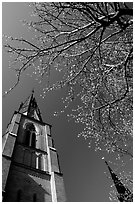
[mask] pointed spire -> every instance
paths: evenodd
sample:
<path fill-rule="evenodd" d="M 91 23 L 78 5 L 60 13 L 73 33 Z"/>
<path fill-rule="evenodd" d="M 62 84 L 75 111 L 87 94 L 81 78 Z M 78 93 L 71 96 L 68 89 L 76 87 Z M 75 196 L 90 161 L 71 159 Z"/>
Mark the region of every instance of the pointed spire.
<path fill-rule="evenodd" d="M 34 96 L 34 91 L 35 93 L 34 89 L 35 88 L 33 88 L 31 97 L 28 110 L 28 116 L 33 117 L 34 117 L 35 113 L 34 115 L 35 111 L 37 115 L 42 122 L 42 120 L 40 110 L 37 104 L 36 100 Z"/>
<path fill-rule="evenodd" d="M 35 91 L 33 87 L 31 97 L 32 99 L 34 96 Z"/>
<path fill-rule="evenodd" d="M 118 198 L 120 202 L 133 202 L 133 195 L 131 191 L 126 187 L 124 185 L 120 180 L 118 177 L 113 171 L 108 164 L 106 160 L 105 162 L 108 168 L 111 175 L 113 181 L 117 190 L 118 194 Z"/>
<path fill-rule="evenodd" d="M 33 116 L 36 120 L 38 117 L 40 121 L 42 121 L 41 112 L 40 114 L 40 109 L 38 107 L 36 100 L 34 96 L 34 89 L 32 89 L 31 95 L 24 101 L 26 102 L 21 103 L 18 111 L 21 113 L 26 114 L 24 115 L 28 115 L 28 116 L 33 118 Z"/>
<path fill-rule="evenodd" d="M 34 97 L 34 87 L 31 92 L 30 101 L 31 102 Z"/>

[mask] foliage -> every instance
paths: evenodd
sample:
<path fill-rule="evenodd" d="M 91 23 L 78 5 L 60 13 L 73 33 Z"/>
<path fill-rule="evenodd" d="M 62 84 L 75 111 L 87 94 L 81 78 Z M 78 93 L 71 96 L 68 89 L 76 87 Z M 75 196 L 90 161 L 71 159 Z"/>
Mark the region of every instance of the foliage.
<path fill-rule="evenodd" d="M 30 29 L 35 33 L 35 37 L 29 41 L 29 39 L 8 37 L 11 42 L 5 45 L 5 49 L 11 54 L 13 54 L 13 65 L 17 75 L 17 82 L 5 94 L 13 90 L 19 82 L 22 74 L 31 67 L 38 76 L 41 81 L 47 81 L 46 86 L 43 91 L 43 96 L 49 91 L 68 86 L 68 91 L 65 103 L 68 104 L 73 101 L 80 99 L 81 103 L 72 113 L 70 116 L 74 118 L 77 122 L 82 122 L 85 126 L 84 130 L 79 135 L 94 141 L 96 145 L 96 149 L 104 149 L 110 152 L 117 152 L 120 157 L 126 154 L 132 156 L 132 89 L 133 91 L 132 82 L 133 77 L 132 70 L 132 58 L 133 53 L 132 42 L 133 38 L 132 35 L 133 23 L 132 18 L 133 16 L 132 3 L 104 2 L 106 3 L 77 2 L 32 3 L 34 11 L 34 20 L 29 23 L 25 22 Z M 57 71 L 59 74 L 56 81 L 52 80 Z"/>

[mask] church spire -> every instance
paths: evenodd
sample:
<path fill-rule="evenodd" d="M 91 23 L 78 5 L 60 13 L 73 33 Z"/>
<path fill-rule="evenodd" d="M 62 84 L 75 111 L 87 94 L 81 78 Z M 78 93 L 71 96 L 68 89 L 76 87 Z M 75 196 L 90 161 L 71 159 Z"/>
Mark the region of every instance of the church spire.
<path fill-rule="evenodd" d="M 120 180 L 116 174 L 115 174 L 106 161 L 105 162 L 108 168 L 111 175 L 111 177 L 117 190 L 118 194 L 118 196 L 117 196 L 120 202 L 133 202 L 133 195 L 131 191 L 126 187 L 124 185 Z"/>
<path fill-rule="evenodd" d="M 42 119 L 39 107 L 38 107 L 34 94 L 34 89 L 33 89 L 30 96 L 23 102 L 21 103 L 19 108 L 18 112 L 23 113 L 23 114 L 28 116 L 31 117 L 32 117 L 41 121 L 42 121 Z"/>

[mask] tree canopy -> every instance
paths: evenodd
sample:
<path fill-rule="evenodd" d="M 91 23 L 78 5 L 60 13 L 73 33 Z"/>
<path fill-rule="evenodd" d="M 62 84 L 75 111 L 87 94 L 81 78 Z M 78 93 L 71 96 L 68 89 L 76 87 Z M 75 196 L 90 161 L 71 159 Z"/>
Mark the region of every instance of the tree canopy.
<path fill-rule="evenodd" d="M 79 104 L 70 115 L 76 121 L 84 124 L 84 129 L 79 135 L 90 141 L 94 141 L 96 149 L 102 149 L 111 152 L 117 152 L 119 157 L 126 155 L 132 156 L 132 109 L 133 75 L 132 71 L 133 45 L 133 14 L 132 3 L 116 2 L 93 3 L 91 2 L 41 2 L 31 4 L 34 16 L 32 22 L 25 22 L 28 27 L 36 36 L 30 40 L 22 38 L 7 37 L 10 42 L 4 45 L 5 49 L 12 55 L 13 61 L 11 65 L 16 72 L 17 82 L 4 94 L 7 94 L 17 86 L 23 73 L 30 68 L 32 68 L 41 81 L 46 81 L 46 85 L 43 91 L 44 96 L 47 92 L 61 88 L 67 87 L 68 91 L 64 103 L 68 104 L 78 99 L 81 100 Z M 58 77 L 51 79 L 58 71 Z"/>

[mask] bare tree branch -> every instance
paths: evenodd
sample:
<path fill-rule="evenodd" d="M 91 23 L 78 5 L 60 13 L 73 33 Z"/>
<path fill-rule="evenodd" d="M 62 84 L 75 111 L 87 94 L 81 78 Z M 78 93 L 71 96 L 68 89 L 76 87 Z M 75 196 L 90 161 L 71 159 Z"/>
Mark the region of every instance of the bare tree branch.
<path fill-rule="evenodd" d="M 65 101 L 67 107 L 69 107 L 69 102 L 80 101 L 81 105 L 72 115 L 75 120 L 84 124 L 85 128 L 80 135 L 95 142 L 96 147 L 118 153 L 131 155 L 129 148 L 131 148 L 132 139 L 132 102 L 133 80 L 132 67 L 133 43 L 133 9 L 127 3 L 119 2 L 37 2 L 39 3 L 31 3 L 37 20 L 33 20 L 29 23 L 25 22 L 28 27 L 36 34 L 35 39 L 31 41 L 27 39 L 10 37 L 11 42 L 5 45 L 6 51 L 13 57 L 12 68 L 17 74 L 17 80 L 13 86 L 4 95 L 9 94 L 19 83 L 23 74 L 31 68 L 36 71 L 40 80 L 47 79 L 47 83 L 43 91 L 43 95 L 52 90 L 60 88 L 67 87 L 68 92 Z M 49 82 L 49 76 L 57 71 L 62 71 L 58 81 Z"/>

